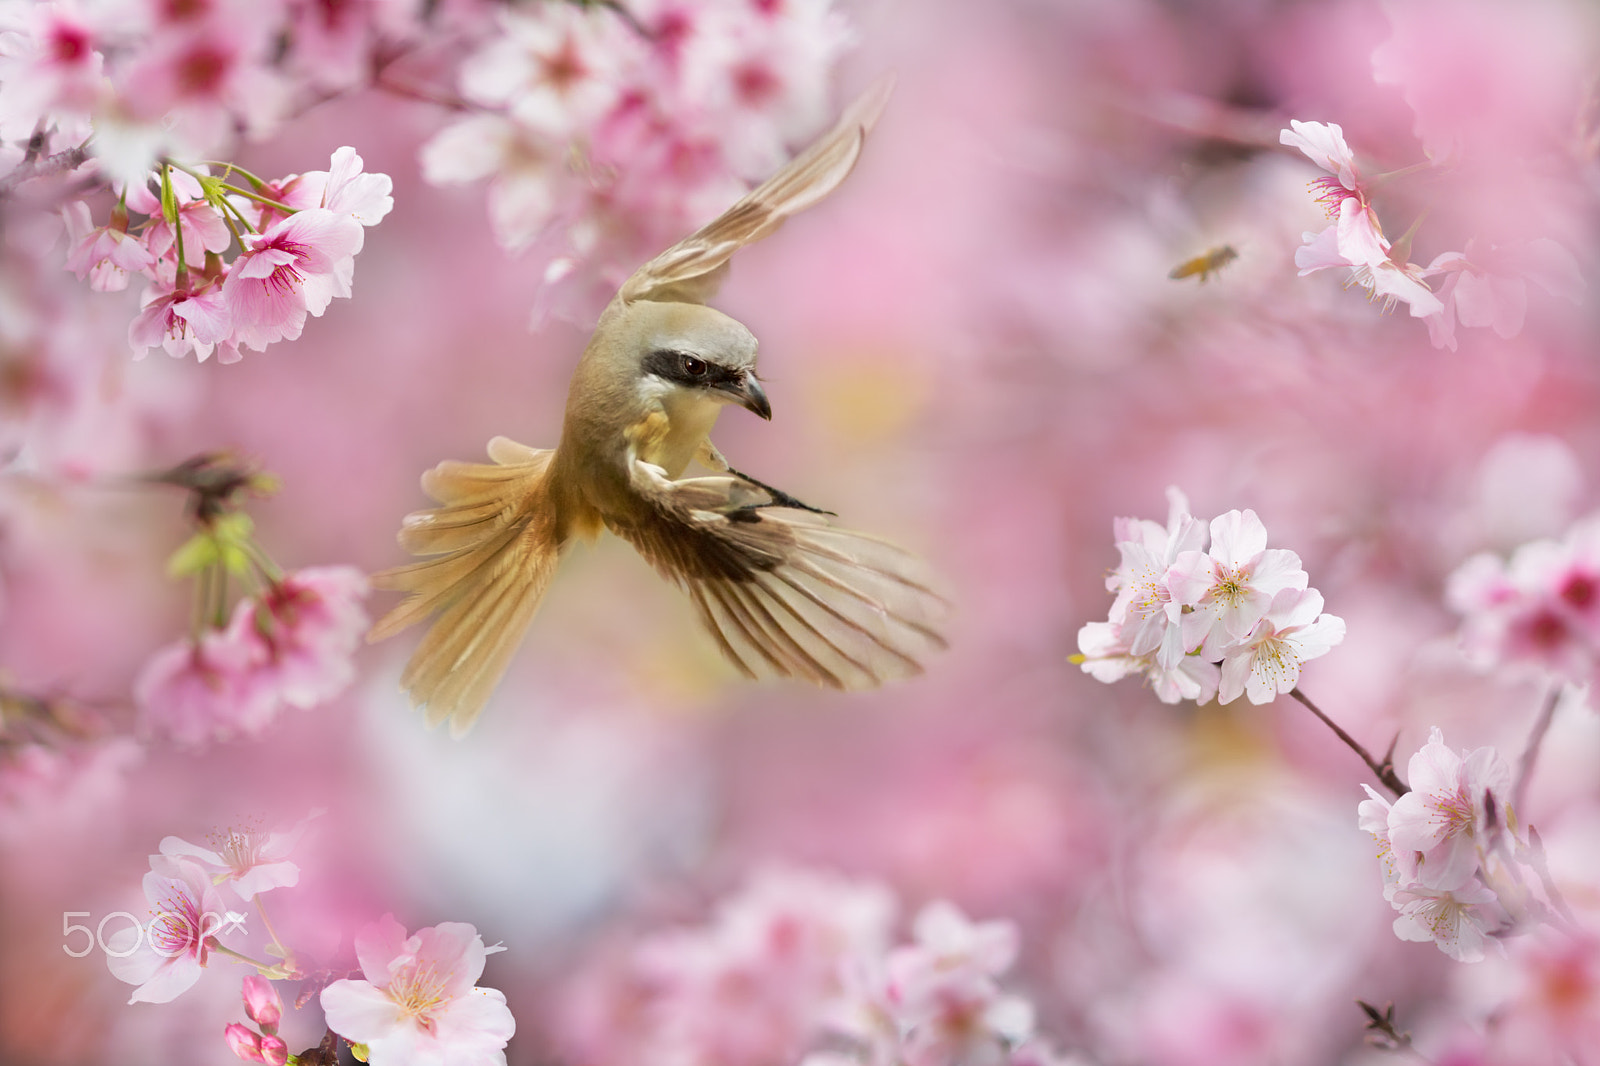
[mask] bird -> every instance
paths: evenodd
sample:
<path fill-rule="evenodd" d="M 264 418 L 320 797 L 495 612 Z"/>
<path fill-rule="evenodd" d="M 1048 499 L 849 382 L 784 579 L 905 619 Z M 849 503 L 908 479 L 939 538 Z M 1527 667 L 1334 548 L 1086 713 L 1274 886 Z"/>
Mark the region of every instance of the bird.
<path fill-rule="evenodd" d="M 757 340 L 742 323 L 706 305 L 726 275 L 733 254 L 831 193 L 851 172 L 893 86 L 885 77 L 847 106 L 835 126 L 718 217 L 647 262 L 624 282 L 602 313 L 571 377 L 559 443 L 539 450 L 498 435 L 486 446 L 491 463 L 444 461 L 422 475 L 422 488 L 439 506 L 407 515 L 397 537 L 402 548 L 424 559 L 374 574 L 373 586 L 406 594 L 369 632 L 368 640 L 380 641 L 429 618 L 433 620 L 402 673 L 401 686 L 432 728 L 448 720 L 453 735 L 462 736 L 478 718 L 513 657 L 568 545 L 609 531 L 629 542 L 660 575 L 685 590 L 700 621 L 726 659 L 748 679 L 793 678 L 838 689 L 863 689 L 923 672 L 923 661 L 947 645 L 942 631 L 948 605 L 920 559 L 889 542 L 830 524 L 831 514 L 732 468 L 708 437 L 722 410 L 732 404 L 770 421 L 773 408 L 756 373 Z M 686 477 L 693 462 L 709 473 Z"/>

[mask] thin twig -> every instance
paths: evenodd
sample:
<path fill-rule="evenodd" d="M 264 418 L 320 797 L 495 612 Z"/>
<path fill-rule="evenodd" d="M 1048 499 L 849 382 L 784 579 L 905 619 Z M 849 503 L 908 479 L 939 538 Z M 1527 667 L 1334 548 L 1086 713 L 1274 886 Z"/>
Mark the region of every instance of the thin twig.
<path fill-rule="evenodd" d="M 31 180 L 57 173 L 74 171 L 89 159 L 86 143 L 42 158 L 21 163 L 0 180 L 0 199 L 12 194 L 18 186 Z"/>
<path fill-rule="evenodd" d="M 1543 740 L 1551 724 L 1563 690 L 1561 684 L 1553 684 L 1539 716 L 1530 732 L 1528 740 L 1518 765 L 1518 771 L 1512 794 L 1512 805 L 1520 820 L 1527 787 Z"/>
<path fill-rule="evenodd" d="M 1375 760 L 1365 748 L 1316 706 L 1297 686 L 1288 693 L 1301 703 L 1326 725 L 1349 747 L 1358 754 L 1380 782 L 1398 797 L 1409 791 L 1409 787 L 1398 777 L 1391 763 L 1387 760 L 1381 764 Z"/>

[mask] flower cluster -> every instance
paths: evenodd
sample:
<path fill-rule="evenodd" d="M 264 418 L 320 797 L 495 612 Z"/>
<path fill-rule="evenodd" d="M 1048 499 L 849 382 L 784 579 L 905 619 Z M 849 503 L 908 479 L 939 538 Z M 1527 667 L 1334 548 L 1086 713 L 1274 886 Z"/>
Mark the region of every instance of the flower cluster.
<path fill-rule="evenodd" d="M 1501 247 L 1479 239 L 1469 240 L 1464 251 L 1446 251 L 1425 266 L 1409 261 L 1412 230 L 1396 243 L 1386 237 L 1371 199 L 1378 180 L 1365 180 L 1338 124 L 1291 120 L 1290 128 L 1280 132 L 1280 143 L 1297 149 L 1330 174 L 1311 183 L 1333 224 L 1316 233 L 1306 232 L 1294 258 L 1301 276 L 1329 268 L 1348 268 L 1350 283 L 1360 286 L 1389 309 L 1398 301 L 1408 304 L 1412 316 L 1425 320 L 1434 346 L 1456 349 L 1455 326 L 1492 327 L 1501 337 L 1510 338 L 1521 332 L 1527 304 L 1527 280 L 1532 280 L 1550 293 L 1579 301 L 1584 285 L 1576 260 L 1563 246 L 1545 236 Z M 1430 277 L 1440 281 L 1437 293 L 1427 284 Z"/>
<path fill-rule="evenodd" d="M 378 223 L 393 207 L 388 175 L 363 173 L 363 160 L 351 147 L 336 150 L 329 169 L 265 181 L 231 167 L 216 178 L 204 166 L 184 169 L 168 163 L 124 189 L 105 224 L 93 227 L 88 204 L 78 199 L 65 208 L 70 244 L 66 266 L 98 291 L 122 290 L 136 273 L 150 279 L 141 299 L 142 310 L 129 326 L 129 341 L 137 357 L 158 345 L 177 358 L 193 352 L 201 362 L 215 352 L 222 363 L 238 361 L 241 346 L 262 352 L 273 341 L 297 339 L 308 316 L 321 316 L 333 298 L 350 296 L 355 256 L 364 244 L 364 227 Z M 239 251 L 230 261 L 222 254 L 235 247 Z M 131 211 L 145 216 L 135 224 Z"/>
<path fill-rule="evenodd" d="M 495 33 L 461 66 L 459 89 L 472 111 L 443 130 L 421 150 L 424 175 L 435 184 L 489 179 L 489 212 L 501 245 L 515 251 L 559 232 L 547 280 L 559 280 L 585 259 L 612 269 L 632 262 L 651 246 L 684 234 L 724 207 L 742 191 L 741 181 L 763 177 L 783 161 L 787 145 L 811 136 L 827 119 L 827 76 L 849 39 L 844 21 L 826 0 L 650 0 L 625 6 L 545 4 L 503 10 Z"/>
<path fill-rule="evenodd" d="M 229 1023 L 225 1029 L 225 1038 L 231 1049 L 241 1060 L 264 1063 L 268 1066 L 284 1066 L 288 1059 L 289 1054 L 286 1042 L 276 1033 L 282 1014 L 281 1000 L 271 982 L 259 974 L 250 974 L 243 979 L 242 996 L 247 1016 L 259 1029 L 253 1029 L 240 1023 Z"/>
<path fill-rule="evenodd" d="M 504 995 L 497 990 L 477 986 L 488 954 L 505 949 L 485 946 L 473 925 L 448 921 L 410 934 L 389 914 L 356 933 L 354 944 L 363 979 L 341 979 L 324 988 L 319 996 L 329 1029 L 350 1043 L 364 1047 L 363 1060 L 379 1066 L 450 1062 L 462 1066 L 504 1066 L 504 1049 L 516 1027 Z"/>
<path fill-rule="evenodd" d="M 237 955 L 221 945 L 220 937 L 242 926 L 244 916 L 232 909 L 233 899 L 258 902 L 262 892 L 297 884 L 300 869 L 286 857 L 304 830 L 304 822 L 286 832 L 267 833 L 253 827 L 233 828 L 219 835 L 211 849 L 199 846 L 172 835 L 164 838 L 150 860 L 151 871 L 144 877 L 144 892 L 151 906 L 151 920 L 143 926 L 120 930 L 112 938 L 107 955 L 108 966 L 116 978 L 136 986 L 129 1002 L 169 1002 L 195 984 L 215 951 Z M 288 951 L 275 944 L 276 952 L 288 964 Z"/>
<path fill-rule="evenodd" d="M 919 1066 L 960 1062 L 1026 1065 L 1057 1062 L 1047 1044 L 1034 1036 L 1034 1011 L 1028 1000 L 1001 990 L 997 979 L 1016 961 L 1018 932 L 1009 922 L 972 922 L 950 903 L 931 903 L 915 918 L 912 943 L 890 947 L 896 901 L 886 888 L 805 870 L 768 868 L 719 906 L 715 919 L 703 926 L 662 931 L 636 941 L 618 968 L 591 975 L 565 1013 L 573 1056 L 597 1063 L 639 1061 L 640 1053 L 665 1064 L 715 1062 L 731 1065 L 800 1060 L 807 1066 L 857 1064 Z"/>
<path fill-rule="evenodd" d="M 159 649 L 147 662 L 135 684 L 135 700 L 150 725 L 181 743 L 198 747 L 208 741 L 258 735 L 285 706 L 308 709 L 331 700 L 347 688 L 354 676 L 352 657 L 370 622 L 361 603 L 370 589 L 364 573 L 347 566 L 314 567 L 284 574 L 253 538 L 253 524 L 236 499 L 244 493 L 270 491 L 272 479 L 222 454 L 196 457 L 154 478 L 190 492 L 189 510 L 197 531 L 168 561 L 172 576 L 196 578 L 196 614 L 192 635 Z M 231 578 L 257 587 L 229 606 L 227 588 Z"/>
<path fill-rule="evenodd" d="M 1465 561 L 1449 578 L 1446 594 L 1448 604 L 1462 615 L 1461 643 L 1470 660 L 1482 667 L 1504 666 L 1583 685 L 1593 680 L 1600 665 L 1600 513 L 1577 522 L 1560 541 L 1543 539 L 1521 545 L 1507 561 L 1492 553 L 1481 553 Z"/>
<path fill-rule="evenodd" d="M 367 81 L 380 45 L 392 49 L 425 31 L 420 15 L 391 4 L 349 4 L 333 12 L 292 0 L 209 0 L 193 3 L 63 3 L 11 4 L 0 18 L 0 141 L 22 142 L 39 135 L 43 151 L 58 152 L 86 143 L 106 178 L 134 185 L 160 156 L 207 158 L 230 148 L 238 130 L 256 138 L 271 134 L 283 120 L 313 100 Z"/>
<path fill-rule="evenodd" d="M 1205 525 L 1188 513 L 1187 499 L 1175 488 L 1169 489 L 1170 515 L 1165 527 L 1153 521 L 1119 517 L 1113 525 L 1121 562 L 1105 582 L 1116 595 L 1107 621 L 1086 623 L 1079 631 L 1079 661 L 1086 672 L 1107 684 L 1130 675 L 1143 675 L 1163 702 L 1219 700 L 1226 704 L 1245 694 L 1253 704 L 1266 703 L 1296 688 L 1302 664 L 1327 652 L 1344 638 L 1343 620 L 1323 612 L 1323 596 L 1312 588 L 1295 552 L 1268 548 L 1265 527 L 1253 511 L 1229 511 Z"/>
<path fill-rule="evenodd" d="M 137 985 L 129 1002 L 167 1003 L 193 986 L 217 953 L 256 968 L 241 987 L 246 1015 L 256 1028 L 232 1022 L 224 1030 L 225 1041 L 241 1060 L 282 1066 L 293 1057 L 278 1031 L 284 1008 L 272 981 L 308 977 L 295 951 L 279 939 L 260 898 L 269 890 L 297 885 L 301 870 L 287 858 L 307 827 L 309 818 L 287 831 L 268 833 L 253 827 L 229 829 L 205 848 L 172 835 L 163 839 L 143 883 L 151 908 L 151 920 L 117 931 L 106 945 L 108 966 L 117 979 Z M 471 924 L 445 923 L 410 934 L 389 914 L 354 934 L 354 951 L 364 979 L 346 978 L 325 983 L 319 996 L 329 1031 L 324 1043 L 334 1053 L 339 1038 L 357 1047 L 361 1060 L 382 1066 L 448 1061 L 469 1066 L 505 1064 L 504 1048 L 516 1027 L 504 997 L 498 990 L 475 987 L 487 955 L 504 948 L 486 946 Z M 265 951 L 279 961 L 260 961 L 222 943 L 221 936 L 244 930 L 248 914 L 231 909 L 236 900 L 254 902 L 271 940 Z M 337 1061 L 335 1053 L 319 1061 Z"/>
<path fill-rule="evenodd" d="M 1516 837 L 1515 816 L 1508 803 L 1511 792 L 1510 769 L 1494 749 L 1486 747 L 1461 753 L 1446 747 L 1440 729 L 1434 728 L 1427 743 L 1411 759 L 1408 766 L 1410 789 L 1391 802 L 1366 785 L 1369 798 L 1359 805 L 1359 825 L 1376 840 L 1383 875 L 1385 897 L 1399 913 L 1394 923 L 1395 934 L 1406 941 L 1432 941 L 1449 957 L 1468 962 L 1482 960 L 1486 945 L 1548 915 L 1547 907 L 1533 892 L 1524 870 L 1534 855 L 1529 845 Z"/>
<path fill-rule="evenodd" d="M 226 626 L 205 629 L 198 638 L 185 638 L 155 652 L 136 682 L 135 697 L 148 722 L 178 742 L 189 745 L 259 734 L 285 706 L 307 709 L 331 700 L 347 687 L 355 675 L 351 659 L 370 621 L 360 603 L 368 592 L 366 576 L 352 567 L 334 566 L 303 569 L 272 580 L 260 595 L 240 597 Z"/>

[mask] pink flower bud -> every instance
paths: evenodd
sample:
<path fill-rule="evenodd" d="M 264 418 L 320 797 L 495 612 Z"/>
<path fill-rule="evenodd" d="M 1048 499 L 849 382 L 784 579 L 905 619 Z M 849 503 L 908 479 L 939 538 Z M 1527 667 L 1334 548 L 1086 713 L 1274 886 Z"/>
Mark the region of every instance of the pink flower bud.
<path fill-rule="evenodd" d="M 261 1051 L 262 1061 L 268 1066 L 285 1066 L 289 1055 L 286 1043 L 283 1039 L 274 1035 L 268 1035 L 261 1038 Z"/>
<path fill-rule="evenodd" d="M 249 1018 L 257 1023 L 265 1034 L 274 1033 L 281 1018 L 281 1001 L 271 982 L 257 973 L 244 977 L 242 989 L 245 1009 Z"/>
<path fill-rule="evenodd" d="M 256 1062 L 264 1062 L 261 1037 L 254 1031 L 239 1023 L 230 1023 L 225 1030 L 225 1036 L 232 1051 L 242 1060 Z M 280 1058 L 277 1063 L 281 1066 L 284 1060 Z"/>

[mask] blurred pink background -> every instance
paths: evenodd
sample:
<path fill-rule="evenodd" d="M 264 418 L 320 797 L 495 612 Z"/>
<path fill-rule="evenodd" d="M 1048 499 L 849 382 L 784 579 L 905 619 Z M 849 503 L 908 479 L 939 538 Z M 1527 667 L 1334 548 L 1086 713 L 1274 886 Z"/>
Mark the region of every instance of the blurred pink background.
<path fill-rule="evenodd" d="M 63 768 L 0 769 L 0 1062 L 42 1064 L 223 1062 L 244 968 L 220 960 L 175 1003 L 133 1005 L 99 958 L 64 954 L 62 913 L 146 912 L 138 884 L 162 836 L 192 839 L 247 819 L 284 827 L 321 808 L 297 855 L 301 884 L 273 895 L 273 921 L 310 954 L 347 960 L 353 930 L 390 911 L 408 928 L 462 920 L 509 949 L 490 958 L 483 984 L 504 990 L 518 1023 L 511 1063 L 630 1062 L 626 1041 L 585 1036 L 575 990 L 630 944 L 668 927 L 697 924 L 769 863 L 882 881 L 899 899 L 899 937 L 920 905 L 939 898 L 1021 929 L 1020 961 L 1006 979 L 1068 1062 L 1178 1066 L 1378 1062 L 1353 1001 L 1390 1002 L 1432 1062 L 1600 1061 L 1498 1046 L 1491 1017 L 1515 1014 L 1527 964 L 1516 953 L 1470 966 L 1394 936 L 1369 838 L 1355 826 L 1365 768 L 1296 703 L 1164 706 L 1134 680 L 1106 687 L 1070 663 L 1080 625 L 1105 616 L 1114 516 L 1164 519 L 1166 486 L 1180 485 L 1201 517 L 1252 507 L 1349 626 L 1346 642 L 1306 668 L 1301 686 L 1371 750 L 1405 760 L 1440 725 L 1452 746 L 1519 754 L 1542 696 L 1537 683 L 1474 673 L 1458 656 L 1442 583 L 1469 554 L 1559 533 L 1600 502 L 1600 378 L 1592 297 L 1578 306 L 1531 286 L 1521 333 L 1458 329 L 1458 350 L 1436 349 L 1403 304 L 1388 315 L 1331 271 L 1296 277 L 1294 249 L 1327 221 L 1306 185 L 1322 173 L 1276 138 L 1290 118 L 1336 123 L 1374 174 L 1454 151 L 1454 168 L 1384 185 L 1377 201 L 1395 239 L 1426 209 L 1410 258 L 1422 264 L 1468 240 L 1559 239 L 1589 276 L 1596 255 L 1595 12 L 1580 3 L 946 2 L 840 3 L 857 41 L 837 67 L 829 113 L 884 69 L 899 85 L 855 172 L 835 196 L 740 255 L 716 305 L 756 332 L 773 421 L 728 410 L 714 439 L 735 466 L 929 558 L 956 604 L 949 649 L 916 681 L 858 695 L 741 681 L 695 624 L 690 604 L 614 537 L 570 552 L 499 693 L 465 740 L 426 730 L 396 688 L 414 634 L 360 650 L 355 684 L 332 704 L 284 712 L 261 738 L 184 751 L 139 728 L 126 702 L 141 664 L 186 630 L 190 593 L 161 569 L 184 535 L 181 494 L 113 486 L 116 476 L 231 447 L 282 479 L 278 494 L 250 505 L 261 541 L 284 566 L 396 566 L 399 518 L 426 504 L 417 477 L 441 458 L 480 459 L 491 435 L 551 447 L 594 306 L 575 294 L 534 322 L 544 252 L 510 256 L 495 243 L 481 186 L 424 183 L 417 152 L 450 117 L 439 106 L 367 88 L 336 95 L 233 157 L 260 175 L 315 170 L 347 143 L 394 182 L 394 211 L 366 234 L 353 287 L 301 336 L 231 364 L 128 357 L 124 334 L 137 293 L 92 293 L 54 260 L 30 275 L 12 248 L 0 282 L 17 306 L 61 306 L 52 347 L 85 365 L 58 413 L 8 398 L 39 460 L 0 475 L 0 666 L 11 689 L 98 701 L 131 737 Z M 1579 702 L 1557 714 L 1521 820 L 1539 827 L 1568 900 L 1591 925 L 1600 904 L 1600 719 Z M 1208 279 L 1168 279 L 1177 264 L 1227 243 L 1239 256 Z M 13 391 L 39 350 L 0 329 L 0 358 Z M 284 1022 L 291 1050 L 321 1038 L 315 1005 Z"/>

